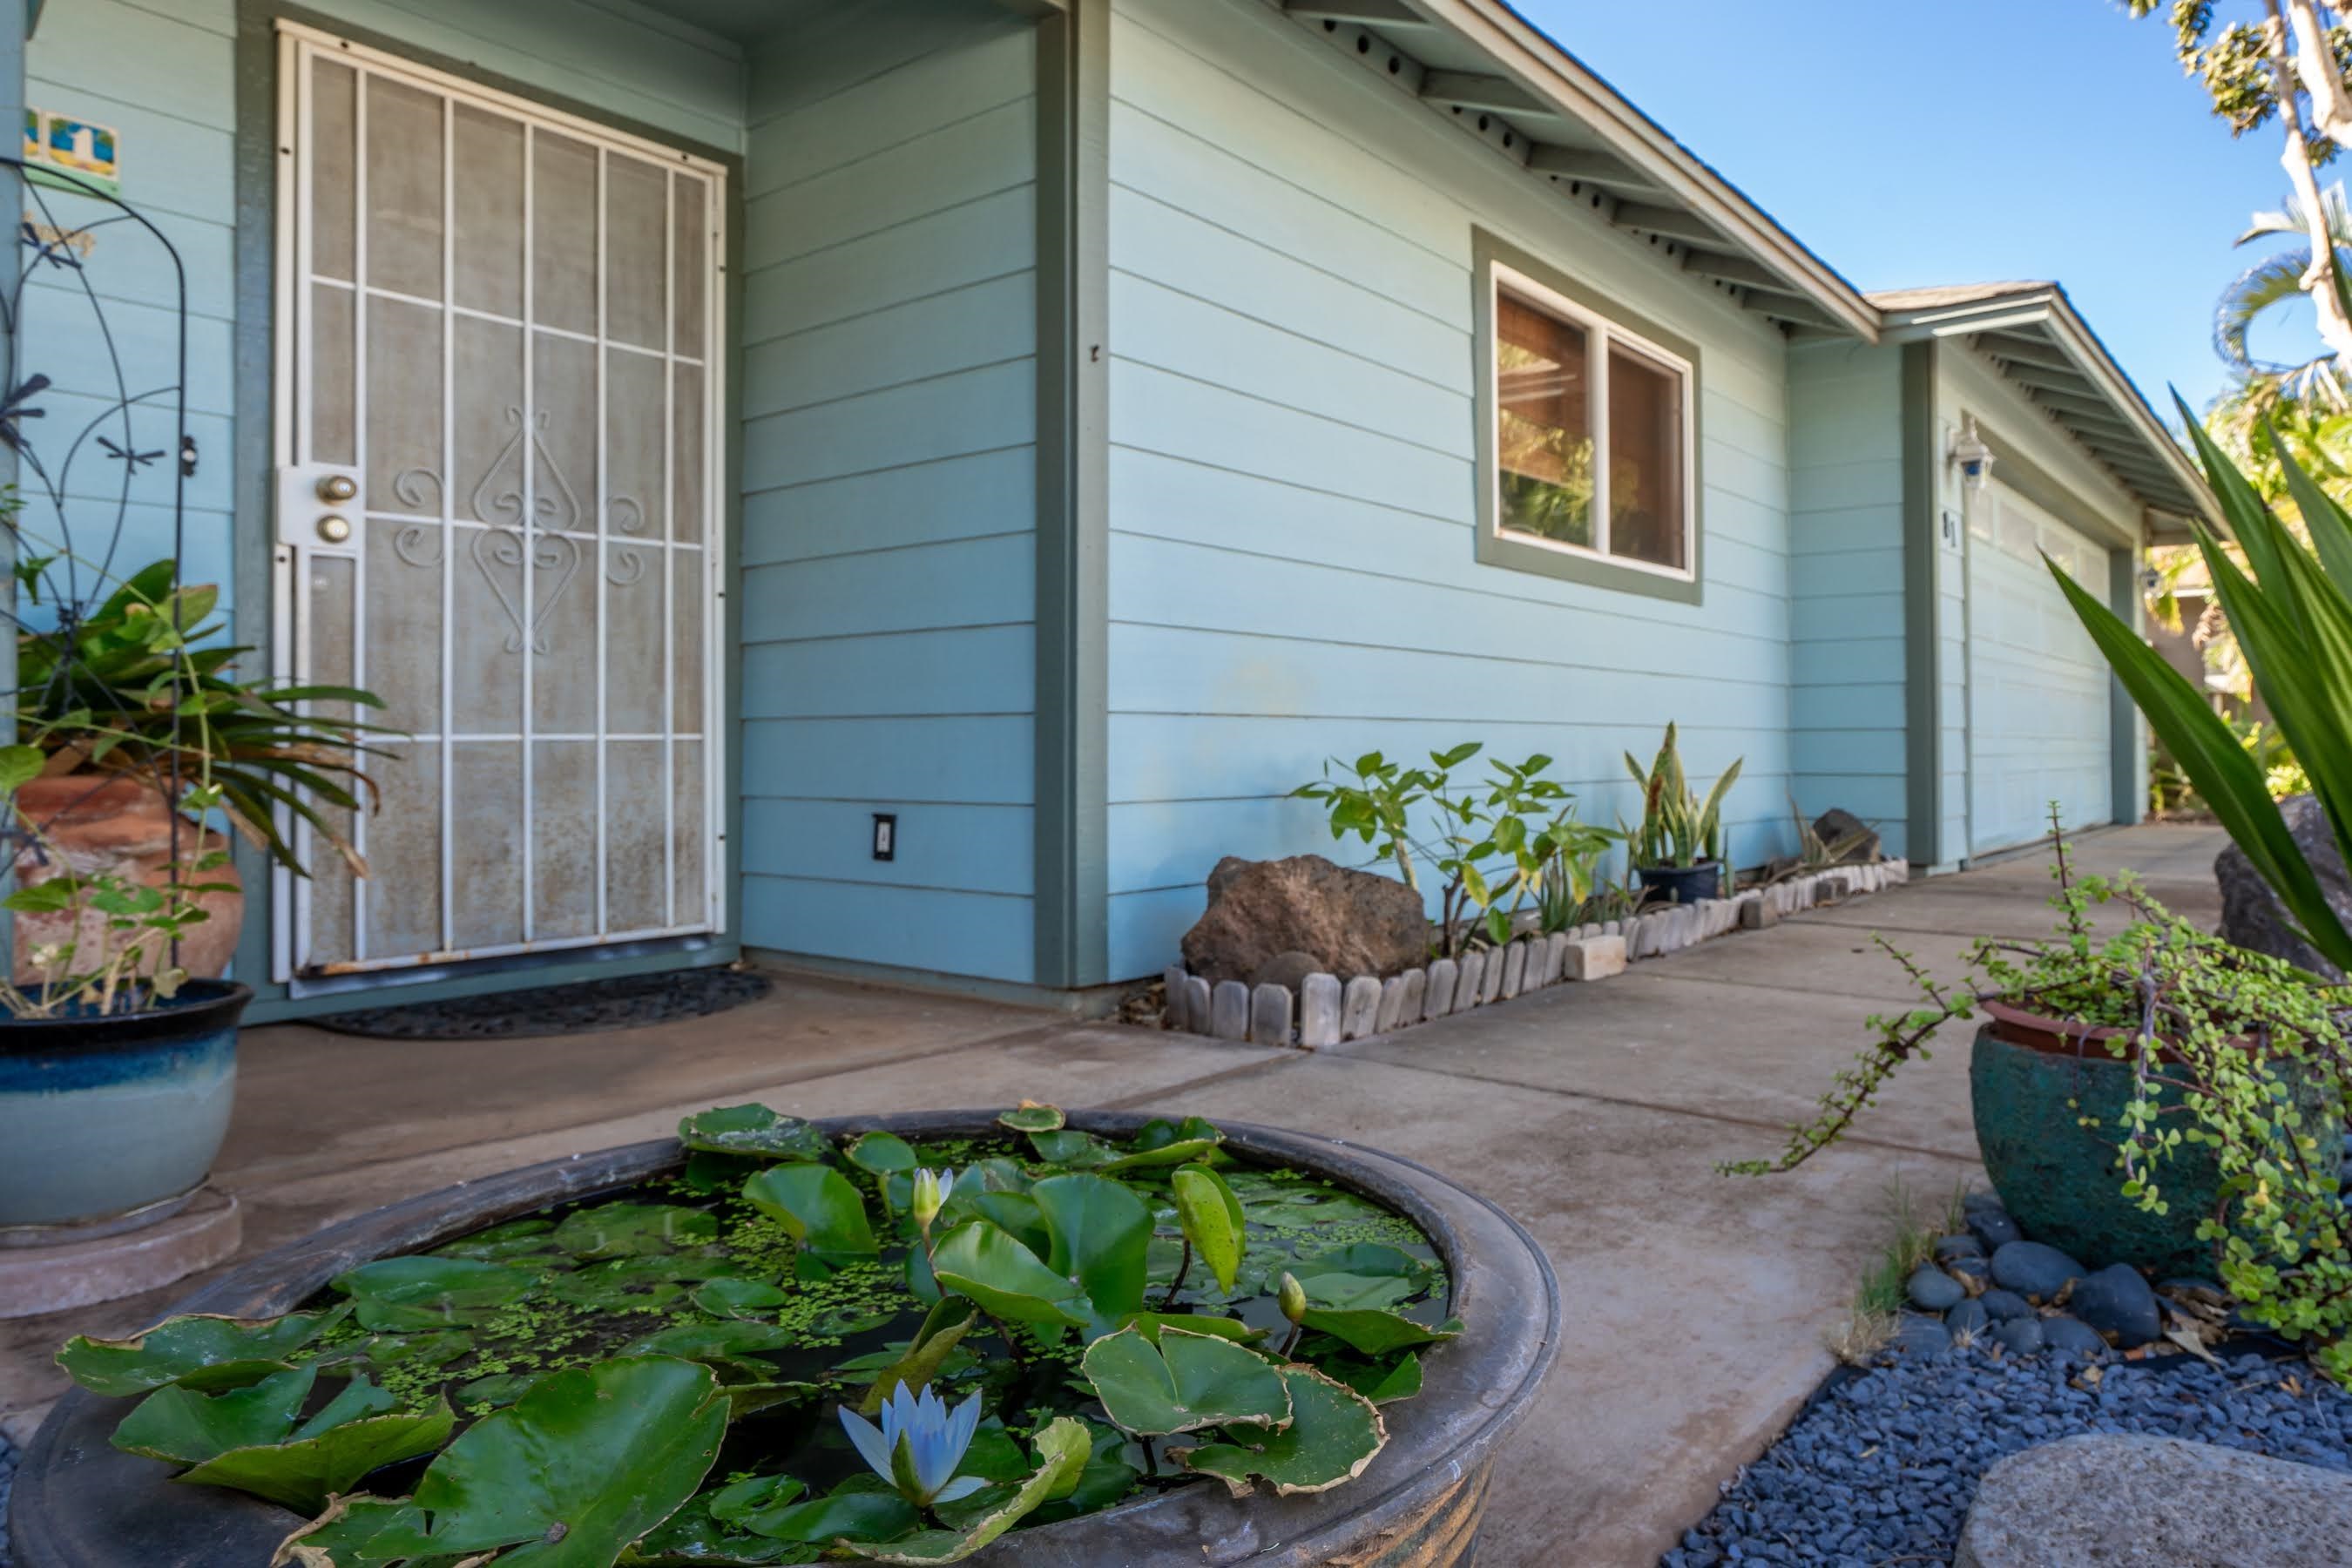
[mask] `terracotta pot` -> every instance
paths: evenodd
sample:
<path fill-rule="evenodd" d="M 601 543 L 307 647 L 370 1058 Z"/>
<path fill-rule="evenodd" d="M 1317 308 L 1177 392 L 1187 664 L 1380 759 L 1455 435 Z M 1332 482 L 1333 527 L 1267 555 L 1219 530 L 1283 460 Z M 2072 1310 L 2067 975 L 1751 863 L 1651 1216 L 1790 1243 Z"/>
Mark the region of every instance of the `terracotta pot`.
<path fill-rule="evenodd" d="M 180 858 L 191 879 L 235 884 L 239 879 L 232 865 L 197 874 L 194 865 L 205 853 L 227 847 L 224 835 L 205 832 L 172 808 L 161 792 L 142 779 L 128 774 L 75 773 L 33 780 L 16 792 L 16 809 L 47 847 L 20 849 L 15 869 L 19 886 L 33 886 L 68 869 L 84 876 L 107 872 L 158 887 L 171 881 L 175 828 Z M 225 973 L 238 942 L 245 904 L 238 890 L 204 894 L 196 900 L 209 917 L 187 930 L 181 942 L 180 963 L 193 977 L 215 978 Z M 29 960 L 38 946 L 76 939 L 85 959 L 111 939 L 103 916 L 88 911 L 78 932 L 69 914 L 18 915 L 15 925 L 15 979 L 19 985 L 38 981 L 40 972 Z"/>
<path fill-rule="evenodd" d="M 1101 1568 L 1112 1564 L 1252 1564 L 1254 1568 L 1470 1568 L 1495 1456 L 1528 1413 L 1561 1341 L 1561 1303 L 1556 1278 L 1535 1240 L 1499 1207 L 1411 1161 L 1292 1131 L 1221 1121 L 1230 1151 L 1334 1179 L 1409 1217 L 1436 1243 L 1452 1274 L 1451 1310 L 1469 1325 L 1461 1338 L 1427 1356 L 1422 1394 L 1383 1407 L 1391 1440 L 1357 1481 L 1319 1494 L 1236 1499 L 1207 1480 L 1073 1520 L 1017 1531 L 970 1559 L 971 1568 Z M 257 1568 L 302 1520 L 247 1493 L 173 1482 L 168 1466 L 114 1448 L 108 1438 L 131 1404 L 74 1390 L 58 1402 L 23 1454 L 9 1509 L 9 1539 L 18 1568 L 97 1568 L 100 1564 Z M 549 1205 L 620 1189 L 679 1168 L 684 1152 L 669 1138 L 478 1179 L 377 1210 L 242 1264 L 173 1310 L 262 1317 L 289 1311 L 341 1272 L 376 1258 L 428 1250 L 438 1242 Z M 879 1127 L 915 1139 L 995 1133 L 993 1113 L 983 1110 L 818 1121 L 835 1138 Z M 1130 1136 L 1145 1119 L 1133 1113 L 1073 1113 L 1072 1128 L 1110 1136 Z"/>

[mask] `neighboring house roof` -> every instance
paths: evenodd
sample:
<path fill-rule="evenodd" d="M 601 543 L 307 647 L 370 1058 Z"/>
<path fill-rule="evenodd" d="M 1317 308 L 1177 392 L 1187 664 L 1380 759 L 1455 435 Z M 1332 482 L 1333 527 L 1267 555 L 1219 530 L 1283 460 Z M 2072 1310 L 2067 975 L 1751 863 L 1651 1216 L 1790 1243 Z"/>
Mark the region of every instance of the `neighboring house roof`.
<path fill-rule="evenodd" d="M 2202 477 L 2055 283 L 2021 281 L 1863 294 L 1753 201 L 1503 0 L 1265 0 L 1267 5 L 1307 26 L 1373 73 L 1613 224 L 1657 247 L 1667 259 L 1799 337 L 1964 336 L 1993 360 L 2156 515 L 2160 535 L 2182 531 L 2164 519 L 2214 514 Z"/>
<path fill-rule="evenodd" d="M 1875 292 L 1867 297 L 1883 313 L 1890 340 L 1957 339 L 1988 358 L 2149 509 L 2159 538 L 2186 538 L 2185 520 L 2195 515 L 2216 520 L 2216 508 L 2200 472 L 2056 282 L 2010 281 Z"/>

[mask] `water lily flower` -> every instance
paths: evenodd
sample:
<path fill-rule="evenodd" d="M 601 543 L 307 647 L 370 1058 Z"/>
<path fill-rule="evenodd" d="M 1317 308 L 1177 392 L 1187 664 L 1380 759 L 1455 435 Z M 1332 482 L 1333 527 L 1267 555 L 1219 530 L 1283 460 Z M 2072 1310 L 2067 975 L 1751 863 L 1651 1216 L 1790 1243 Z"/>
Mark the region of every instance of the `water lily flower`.
<path fill-rule="evenodd" d="M 863 1458 L 875 1472 L 892 1484 L 906 1500 L 919 1509 L 965 1497 L 987 1484 L 982 1477 L 955 1477 L 955 1470 L 972 1441 L 981 1415 L 981 1394 L 976 1392 L 952 1410 L 926 1384 L 919 1398 L 902 1380 L 880 1409 L 880 1429 L 845 1405 L 838 1410 L 844 1427 Z"/>
<path fill-rule="evenodd" d="M 1286 1272 L 1280 1278 L 1277 1300 L 1284 1316 L 1295 1325 L 1300 1323 L 1308 1307 L 1306 1292 L 1301 1285 L 1291 1273 Z"/>
<path fill-rule="evenodd" d="M 951 1168 L 943 1168 L 938 1171 L 923 1168 L 914 1172 L 912 1182 L 911 1210 L 919 1228 L 926 1233 L 951 1194 L 955 1181 L 955 1173 Z"/>

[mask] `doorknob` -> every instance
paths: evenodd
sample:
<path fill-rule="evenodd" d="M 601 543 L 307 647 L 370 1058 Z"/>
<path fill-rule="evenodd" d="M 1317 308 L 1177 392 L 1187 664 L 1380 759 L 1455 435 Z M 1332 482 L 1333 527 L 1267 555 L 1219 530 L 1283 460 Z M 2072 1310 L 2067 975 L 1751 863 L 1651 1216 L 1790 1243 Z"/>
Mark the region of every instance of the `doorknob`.
<path fill-rule="evenodd" d="M 317 485 L 317 492 L 321 500 L 331 502 L 349 501 L 357 495 L 357 483 L 352 478 L 342 474 L 332 474 L 320 479 Z"/>
<path fill-rule="evenodd" d="M 346 518 L 337 514 L 329 514 L 318 519 L 317 531 L 320 539 L 330 543 L 339 544 L 348 541 L 352 533 L 352 525 Z"/>

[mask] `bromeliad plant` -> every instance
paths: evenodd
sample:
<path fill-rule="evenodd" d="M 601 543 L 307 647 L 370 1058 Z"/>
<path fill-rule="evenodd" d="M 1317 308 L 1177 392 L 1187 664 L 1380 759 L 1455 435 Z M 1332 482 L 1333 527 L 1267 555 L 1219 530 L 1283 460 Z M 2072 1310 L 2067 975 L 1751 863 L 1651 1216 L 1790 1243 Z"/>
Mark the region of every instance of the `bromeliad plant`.
<path fill-rule="evenodd" d="M 1323 779 L 1297 786 L 1291 795 L 1323 804 L 1334 839 L 1355 836 L 1395 865 L 1405 885 L 1419 889 L 1416 856 L 1441 872 L 1437 945 L 1440 956 L 1457 957 L 1475 933 L 1498 945 L 1509 941 L 1517 913 L 1533 904 L 1545 921 L 1562 921 L 1593 899 L 1598 889 L 1597 863 L 1622 834 L 1579 820 L 1572 794 L 1547 774 L 1554 759 L 1538 753 L 1517 763 L 1490 758 L 1490 775 L 1484 783 L 1458 780 L 1454 773 L 1484 749 L 1475 742 L 1431 754 L 1428 768 L 1407 768 L 1375 751 L 1349 763 L 1328 759 Z M 1433 834 L 1420 837 L 1415 816 L 1433 821 Z"/>
<path fill-rule="evenodd" d="M 713 1110 L 680 1123 L 686 1166 L 640 1190 L 499 1225 L 418 1255 L 363 1263 L 296 1313 L 268 1321 L 176 1318 L 129 1341 L 73 1340 L 58 1359 L 85 1389 L 139 1400 L 116 1430 L 117 1446 L 185 1467 L 181 1480 L 240 1488 L 312 1517 L 287 1539 L 278 1561 L 302 1568 L 438 1568 L 452 1563 L 652 1565 L 805 1563 L 841 1555 L 903 1564 L 957 1562 L 1015 1527 L 1070 1518 L 1212 1474 L 1237 1495 L 1323 1491 L 1360 1475 L 1387 1440 L 1379 1405 L 1419 1392 L 1422 1353 L 1460 1331 L 1443 1313 L 1447 1277 L 1419 1230 L 1369 1200 L 1300 1173 L 1244 1163 L 1205 1121 L 1153 1121 L 1121 1141 L 1071 1128 L 1056 1108 L 1026 1103 L 1002 1115 L 997 1137 L 920 1144 L 878 1130 L 844 1142 L 758 1105 Z"/>
<path fill-rule="evenodd" d="M 2340 1381 L 2352 1377 L 2352 1222 L 2339 1188 L 2344 1108 L 2352 1102 L 2352 994 L 2322 991 L 2280 962 L 2236 947 L 2173 915 L 2129 878 L 2074 877 L 2058 837 L 2053 900 L 2061 919 L 2053 938 L 2033 942 L 1980 938 L 1966 951 L 1967 974 L 1949 985 L 1935 979 L 1909 954 L 1876 939 L 1919 991 L 1918 1006 L 1869 1019 L 1874 1041 L 1835 1080 L 1814 1120 L 1794 1127 L 1780 1156 L 1726 1164 L 1725 1173 L 1755 1175 L 1790 1170 L 1839 1140 L 1905 1062 L 1927 1057 L 1937 1032 L 1997 1000 L 2045 1017 L 2109 1030 L 2097 1043 L 2133 1069 L 2132 1093 L 2114 1127 L 2121 1194 L 2152 1215 L 2169 1212 L 2172 1164 L 2189 1150 L 2210 1152 L 2221 1174 L 2219 1205 L 2199 1223 L 2197 1237 L 2211 1247 L 2214 1270 L 2250 1321 L 2315 1344 L 2314 1361 Z M 2118 935 L 2102 941 L 2089 924 L 2092 908 L 2119 902 L 2136 917 Z"/>
<path fill-rule="evenodd" d="M 1628 836 L 1634 868 L 1689 868 L 1724 861 L 1725 850 L 1721 815 L 1723 802 L 1741 772 L 1744 759 L 1735 760 L 1703 799 L 1691 788 L 1679 752 L 1676 726 L 1669 722 L 1659 752 L 1646 771 L 1629 752 L 1624 759 L 1627 771 L 1642 791 L 1643 815 L 1639 825 Z"/>
<path fill-rule="evenodd" d="M 2189 520 L 2217 595 L 2260 694 L 2332 826 L 2339 852 L 2352 861 L 2352 519 L 2274 437 L 2285 483 L 2312 540 L 2308 548 L 2278 519 L 2183 403 L 2183 417 L 2226 521 L 2226 533 Z M 2053 563 L 2050 569 L 2091 636 L 2181 771 L 2280 900 L 2314 950 L 2343 973 L 2352 974 L 2352 938 L 2273 799 L 2263 764 L 2200 692 L 2107 606 Z"/>

